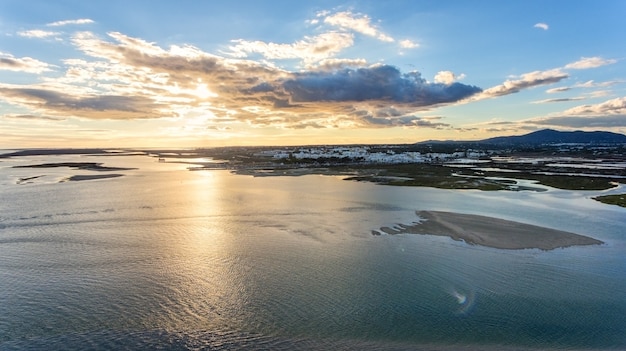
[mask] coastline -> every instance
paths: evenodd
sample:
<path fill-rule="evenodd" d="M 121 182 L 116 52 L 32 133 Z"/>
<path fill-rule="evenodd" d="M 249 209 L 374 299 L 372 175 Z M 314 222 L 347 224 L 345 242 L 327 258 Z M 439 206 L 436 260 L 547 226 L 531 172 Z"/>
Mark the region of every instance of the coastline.
<path fill-rule="evenodd" d="M 514 250 L 521 249 L 531 249 L 552 250 L 558 248 L 583 245 L 601 245 L 602 241 L 586 236 L 569 232 L 485 216 L 439 211 L 419 211 L 415 213 L 422 219 L 419 223 L 408 225 L 401 224 L 394 228 L 384 227 L 379 231 L 389 234 L 414 234 L 446 236 L 458 241 L 463 241 L 471 245 L 480 245 L 493 248 Z"/>

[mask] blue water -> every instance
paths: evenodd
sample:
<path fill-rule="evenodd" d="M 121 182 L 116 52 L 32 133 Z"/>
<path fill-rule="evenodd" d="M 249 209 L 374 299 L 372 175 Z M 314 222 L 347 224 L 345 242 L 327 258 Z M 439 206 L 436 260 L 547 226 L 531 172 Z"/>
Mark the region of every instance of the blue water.
<path fill-rule="evenodd" d="M 589 199 L 602 192 L 549 191 L 545 192 L 490 192 L 391 187 L 345 181 L 338 177 L 318 176 L 256 178 L 229 174 L 225 171 L 187 171 L 184 165 L 161 163 L 142 156 L 47 156 L 0 160 L 0 350 L 79 349 L 264 349 L 291 350 L 342 349 L 404 350 L 564 350 L 626 349 L 626 210 Z M 417 220 L 415 210 L 441 210 L 484 215 L 575 232 L 605 241 L 604 245 L 552 250 L 502 250 L 470 245 L 444 237 L 418 235 L 372 236 L 372 230 Z M 76 182 L 58 182 L 72 175 L 95 173 L 61 168 L 48 169 L 10 168 L 15 165 L 65 161 L 104 162 L 107 166 L 138 167 L 119 178 Z M 24 184 L 16 184 L 20 178 L 40 176 Z"/>

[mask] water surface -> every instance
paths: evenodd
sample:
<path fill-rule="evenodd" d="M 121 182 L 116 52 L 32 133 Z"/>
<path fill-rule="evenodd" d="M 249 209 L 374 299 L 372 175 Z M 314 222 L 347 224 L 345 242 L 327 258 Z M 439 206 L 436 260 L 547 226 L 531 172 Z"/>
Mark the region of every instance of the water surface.
<path fill-rule="evenodd" d="M 153 158 L 137 156 L 48 156 L 1 160 L 0 173 L 0 349 L 131 349 L 144 348 L 187 349 L 406 349 L 443 350 L 622 349 L 626 347 L 626 251 L 624 236 L 626 210 L 589 199 L 602 192 L 548 190 L 544 192 L 491 192 L 393 187 L 344 181 L 337 177 L 311 175 L 299 177 L 255 177 L 234 175 L 224 171 L 187 171 L 182 164 L 157 163 Z M 604 241 L 606 245 L 546 250 L 501 250 L 469 245 L 444 237 L 416 235 L 372 236 L 372 230 L 416 220 L 415 211 L 435 210 L 484 215 L 583 234 Z M 68 162 L 101 162 L 114 167 L 139 167 L 119 178 L 58 183 L 67 176 L 94 172 L 63 169 L 11 169 L 11 165 Z M 16 179 L 38 175 L 31 183 L 16 185 Z"/>

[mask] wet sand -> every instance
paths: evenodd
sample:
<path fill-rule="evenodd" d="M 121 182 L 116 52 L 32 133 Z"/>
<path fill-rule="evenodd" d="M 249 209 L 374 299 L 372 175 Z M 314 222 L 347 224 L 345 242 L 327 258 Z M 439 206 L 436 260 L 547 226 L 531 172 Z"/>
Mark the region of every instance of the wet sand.
<path fill-rule="evenodd" d="M 88 162 L 63 162 L 61 163 L 48 163 L 31 165 L 27 165 L 13 166 L 13 168 L 53 168 L 66 167 L 74 169 L 105 172 L 110 171 L 117 171 L 132 170 L 136 168 L 126 168 L 116 167 L 102 166 L 102 163 Z"/>
<path fill-rule="evenodd" d="M 66 179 L 69 181 L 78 181 L 93 180 L 104 179 L 120 177 L 125 176 L 122 174 L 98 174 L 96 175 L 75 175 L 68 178 Z"/>
<path fill-rule="evenodd" d="M 461 240 L 469 244 L 478 245 L 502 249 L 530 249 L 534 248 L 545 250 L 581 245 L 594 245 L 603 244 L 603 242 L 589 237 L 569 232 L 506 220 L 484 216 L 438 211 L 420 211 L 416 214 L 422 219 L 420 223 L 409 225 L 399 225 L 393 228 L 385 227 L 380 230 L 388 234 L 399 234 L 403 233 L 414 234 L 424 234 L 444 236 L 448 236 L 456 240 Z"/>

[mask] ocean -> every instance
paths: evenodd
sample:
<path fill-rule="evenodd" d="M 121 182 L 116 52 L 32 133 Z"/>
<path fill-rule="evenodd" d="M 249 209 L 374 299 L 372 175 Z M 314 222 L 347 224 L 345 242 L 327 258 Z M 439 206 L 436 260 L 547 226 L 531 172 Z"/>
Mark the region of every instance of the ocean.
<path fill-rule="evenodd" d="M 343 180 L 337 176 L 257 177 L 232 174 L 224 170 L 188 171 L 185 164 L 161 162 L 146 156 L 105 156 L 65 155 L 0 159 L 0 350 L 122 350 L 127 349 L 204 350 L 626 350 L 626 209 L 593 201 L 595 195 L 625 192 L 624 186 L 607 191 L 483 191 L 384 186 Z M 504 250 L 468 244 L 446 237 L 414 234 L 372 235 L 372 230 L 417 222 L 416 210 L 446 211 L 482 215 L 568 231 L 603 240 L 603 245 L 571 247 L 545 251 L 536 249 Z M 92 175 L 98 172 L 65 168 L 16 168 L 12 166 L 56 162 L 103 162 L 105 166 L 137 168 L 117 172 L 125 176 L 100 180 L 62 181 L 73 175 Z"/>

